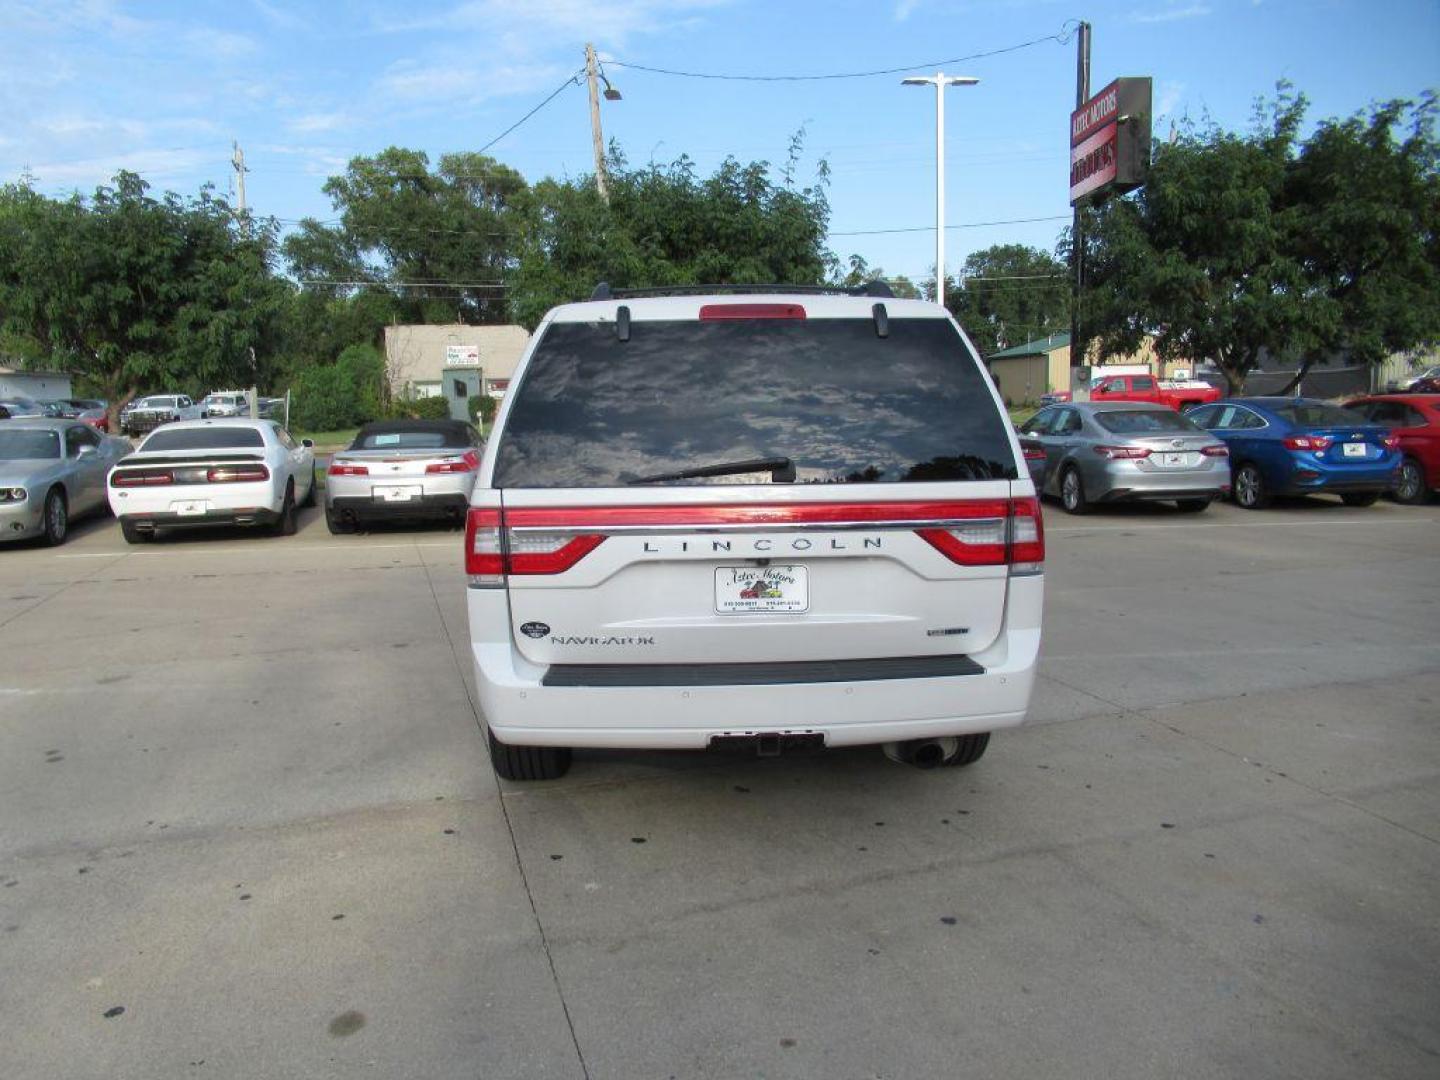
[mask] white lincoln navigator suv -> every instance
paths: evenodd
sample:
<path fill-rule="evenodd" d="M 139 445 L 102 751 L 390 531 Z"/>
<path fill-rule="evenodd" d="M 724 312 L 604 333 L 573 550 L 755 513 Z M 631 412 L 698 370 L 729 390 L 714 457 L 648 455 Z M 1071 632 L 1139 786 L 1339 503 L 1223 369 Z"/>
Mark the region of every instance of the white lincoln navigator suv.
<path fill-rule="evenodd" d="M 465 534 L 469 626 L 478 692 L 496 770 L 505 779 L 554 779 L 567 771 L 573 747 L 690 748 L 743 744 L 769 755 L 790 748 L 882 744 L 892 757 L 923 767 L 969 764 L 983 754 L 991 731 L 1021 723 L 1031 695 L 1041 636 L 1044 546 L 1040 505 L 1004 409 L 970 342 L 942 306 L 897 298 L 877 282 L 858 290 L 723 287 L 626 293 L 599 286 L 593 299 L 549 311 L 520 361 L 481 462 Z"/>

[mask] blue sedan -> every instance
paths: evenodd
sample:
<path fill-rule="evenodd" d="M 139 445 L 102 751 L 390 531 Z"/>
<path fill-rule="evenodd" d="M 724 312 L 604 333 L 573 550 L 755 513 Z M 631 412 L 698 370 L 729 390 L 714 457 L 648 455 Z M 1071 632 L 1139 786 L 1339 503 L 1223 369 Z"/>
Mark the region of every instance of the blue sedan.
<path fill-rule="evenodd" d="M 1353 413 L 1316 399 L 1256 397 L 1227 400 L 1191 408 L 1184 415 L 1226 443 L 1230 453 L 1233 495 L 1237 504 L 1246 509 L 1263 509 L 1277 496 L 1323 493 L 1337 494 L 1349 506 L 1368 506 L 1396 483 L 1401 459 L 1397 440 L 1386 427 L 1366 422 Z"/>

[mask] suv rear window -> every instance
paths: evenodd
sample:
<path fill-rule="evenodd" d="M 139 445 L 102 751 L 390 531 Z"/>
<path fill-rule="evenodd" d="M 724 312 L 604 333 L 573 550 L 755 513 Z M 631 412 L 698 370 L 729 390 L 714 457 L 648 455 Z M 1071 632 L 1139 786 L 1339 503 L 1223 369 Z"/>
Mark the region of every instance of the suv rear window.
<path fill-rule="evenodd" d="M 255 428 L 231 428 L 209 427 L 205 428 L 170 430 L 159 429 L 147 439 L 141 448 L 145 452 L 164 451 L 264 447 L 262 434 Z"/>
<path fill-rule="evenodd" d="M 889 337 L 878 338 L 872 319 L 691 321 L 634 321 L 629 342 L 620 342 L 612 323 L 554 323 L 546 330 L 520 380 L 498 446 L 494 482 L 497 487 L 618 487 L 648 476 L 730 462 L 787 456 L 802 483 L 906 482 L 1014 478 L 1016 473 L 1007 427 L 986 381 L 952 324 L 942 319 L 889 319 Z M 744 482 L 734 475 L 676 481 L 687 485 Z"/>

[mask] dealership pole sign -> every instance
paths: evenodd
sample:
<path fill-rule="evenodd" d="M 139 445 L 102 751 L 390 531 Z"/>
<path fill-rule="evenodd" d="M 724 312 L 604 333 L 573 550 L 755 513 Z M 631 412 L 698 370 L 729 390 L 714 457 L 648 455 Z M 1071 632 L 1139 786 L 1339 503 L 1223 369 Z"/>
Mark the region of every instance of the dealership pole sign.
<path fill-rule="evenodd" d="M 1133 190 L 1143 184 L 1150 158 L 1152 80 L 1148 77 L 1118 78 L 1070 114 L 1070 201 L 1072 205 L 1088 200 L 1098 201 L 1111 194 Z"/>

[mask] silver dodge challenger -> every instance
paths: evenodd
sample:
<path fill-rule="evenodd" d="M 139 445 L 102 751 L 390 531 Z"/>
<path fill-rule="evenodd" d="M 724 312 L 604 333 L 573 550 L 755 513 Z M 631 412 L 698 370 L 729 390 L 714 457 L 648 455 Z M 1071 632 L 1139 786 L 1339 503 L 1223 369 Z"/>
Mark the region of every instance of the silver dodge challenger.
<path fill-rule="evenodd" d="M 446 518 L 463 523 L 478 471 L 484 441 L 471 424 L 452 420 L 393 420 L 365 424 L 347 449 L 334 455 L 326 472 L 325 513 L 330 533 L 347 533 L 377 518 Z"/>
<path fill-rule="evenodd" d="M 1201 511 L 1230 489 L 1230 465 L 1225 444 L 1169 407 L 1139 402 L 1073 402 L 1046 407 L 1019 428 L 1022 441 L 1044 449 L 1043 468 L 1037 460 L 1031 470 L 1039 492 L 1057 496 L 1066 512 L 1083 514 L 1092 504 L 1136 500 L 1172 501 L 1183 511 Z"/>
<path fill-rule="evenodd" d="M 103 435 L 81 420 L 32 419 L 0 420 L 0 542 L 40 536 L 53 546 L 65 542 L 71 519 L 90 512 L 108 510 L 106 478 L 111 467 L 132 450 L 128 440 Z"/>

